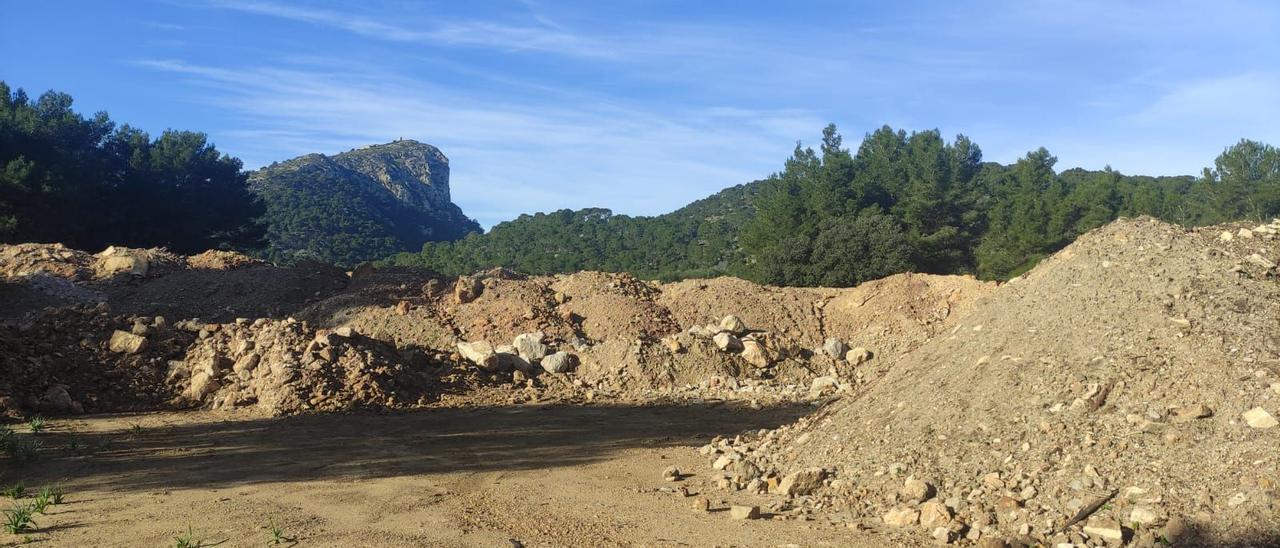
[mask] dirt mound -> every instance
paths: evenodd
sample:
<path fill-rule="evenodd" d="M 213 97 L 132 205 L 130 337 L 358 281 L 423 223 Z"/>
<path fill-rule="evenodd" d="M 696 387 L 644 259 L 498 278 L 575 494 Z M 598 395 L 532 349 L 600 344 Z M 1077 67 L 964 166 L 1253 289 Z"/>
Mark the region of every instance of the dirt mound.
<path fill-rule="evenodd" d="M 854 289 L 773 288 L 731 278 L 663 284 L 645 282 L 627 274 L 588 272 L 551 277 L 525 277 L 501 269 L 446 280 L 428 273 L 362 266 L 349 273 L 319 265 L 271 266 L 228 252 L 208 252 L 185 260 L 162 251 L 113 247 L 95 256 L 51 246 L 35 246 L 16 254 L 24 265 L 54 264 L 72 279 L 43 273 L 13 280 L 0 289 L 15 296 L 11 319 L 39 313 L 39 307 L 106 301 L 112 312 L 126 318 L 162 316 L 172 323 L 197 327 L 184 335 L 195 343 L 162 360 L 184 364 L 164 367 L 165 388 L 149 388 L 152 395 L 170 394 L 168 401 L 212 407 L 257 409 L 279 414 L 314 409 L 419 405 L 432 391 L 418 375 L 421 355 L 452 363 L 459 371 L 483 365 L 460 355 L 458 343 L 487 342 L 496 354 L 508 355 L 517 337 L 534 335 L 553 352 L 565 352 L 573 368 L 539 381 L 539 370 L 489 371 L 480 386 L 515 383 L 534 392 L 528 397 L 545 398 L 553 387 L 567 397 L 635 399 L 709 397 L 763 401 L 822 398 L 877 378 L 880 359 L 863 364 L 873 354 L 890 358 L 917 346 L 945 328 L 948 310 L 989 292 L 993 285 L 959 277 L 904 275 Z M 344 340 L 329 360 L 315 360 L 314 332 L 348 327 L 361 334 L 358 344 Z M 243 377 L 233 368 L 260 339 L 271 349 Z M 834 337 L 840 346 L 869 346 L 866 356 L 850 361 L 844 353 L 820 348 Z M 85 356 L 87 370 L 109 370 L 122 366 L 112 355 Z M 718 321 L 736 313 L 742 329 L 719 335 Z M 105 337 L 98 324 L 84 328 Z"/>
<path fill-rule="evenodd" d="M 290 414 L 306 410 L 332 411 L 365 408 L 403 408 L 428 404 L 438 371 L 447 365 L 440 357 L 420 352 L 402 352 L 393 346 L 361 336 L 350 328 L 314 331 L 304 323 L 292 319 L 280 320 L 257 319 L 221 324 L 182 323 L 179 327 L 198 334 L 198 341 L 189 348 L 183 361 L 171 363 L 167 379 L 181 402 L 218 409 L 249 407 L 275 415 Z"/>
<path fill-rule="evenodd" d="M 916 531 L 949 541 L 1006 538 L 1041 544 L 1099 545 L 1112 537 L 1150 544 L 1162 536 L 1175 541 L 1192 529 L 1201 541 L 1263 543 L 1280 538 L 1277 446 L 1280 433 L 1265 417 L 1280 415 L 1280 289 L 1274 264 L 1280 260 L 1280 224 L 1187 230 L 1148 219 L 1120 220 L 1090 233 L 970 308 L 949 313 L 955 327 L 891 363 L 886 375 L 863 390 L 794 425 L 710 447 L 707 453 L 752 462 L 766 481 L 742 487 L 792 496 L 776 503 L 781 510 L 803 514 L 815 508 L 831 508 L 871 527 Z M 928 304 L 915 312 L 930 315 Z"/>
<path fill-rule="evenodd" d="M 28 243 L 24 244 L 4 245 L 0 243 L 0 276 L 7 278 L 19 278 L 37 274 L 48 274 L 72 280 L 90 280 L 94 274 L 94 257 L 89 253 L 70 249 L 61 244 L 40 244 Z"/>
<path fill-rule="evenodd" d="M 105 304 L 51 309 L 21 326 L 0 327 L 0 412 L 15 413 L 22 409 L 54 413 L 71 413 L 155 409 L 171 398 L 164 380 L 168 360 L 182 357 L 191 336 L 172 329 L 165 318 L 135 317 L 113 314 Z M 122 347 L 128 339 L 147 341 L 135 347 Z"/>
<path fill-rule="evenodd" d="M 233 251 L 219 250 L 209 250 L 186 258 L 187 268 L 213 270 L 230 270 L 243 267 L 265 265 L 265 261 L 255 259 Z"/>
<path fill-rule="evenodd" d="M 166 275 L 135 280 L 125 283 L 88 284 L 87 286 L 103 292 L 114 309 L 124 313 L 143 315 L 161 315 L 177 319 L 199 318 L 208 321 L 227 322 L 241 317 L 254 318 L 264 317 L 284 318 L 320 300 L 343 291 L 350 281 L 340 269 L 310 263 L 284 267 L 265 265 L 247 266 L 230 270 L 190 269 L 170 272 Z"/>

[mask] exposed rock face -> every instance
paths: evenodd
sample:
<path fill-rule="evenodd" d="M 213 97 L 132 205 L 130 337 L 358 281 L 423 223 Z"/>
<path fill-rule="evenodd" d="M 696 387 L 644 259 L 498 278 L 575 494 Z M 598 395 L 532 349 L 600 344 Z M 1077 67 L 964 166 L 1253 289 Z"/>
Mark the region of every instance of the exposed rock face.
<path fill-rule="evenodd" d="M 411 140 L 400 140 L 388 144 L 371 146 L 336 155 L 330 158 L 336 164 L 345 168 L 371 177 L 400 201 L 428 210 L 445 208 L 451 205 L 448 158 L 436 147 Z"/>
<path fill-rule="evenodd" d="M 416 251 L 427 241 L 454 240 L 480 228 L 451 202 L 448 159 L 434 146 L 410 140 L 400 140 L 391 143 L 369 146 L 331 156 L 310 154 L 274 164 L 249 174 L 250 188 L 267 203 L 271 243 L 277 254 L 285 256 L 311 256 L 342 264 L 352 265 L 364 260 L 379 258 L 396 251 Z M 335 256 L 329 237 L 348 238 L 353 236 L 333 233 L 343 225 L 330 217 L 335 209 L 356 217 L 346 220 L 365 227 L 359 237 L 368 240 L 347 255 Z"/>

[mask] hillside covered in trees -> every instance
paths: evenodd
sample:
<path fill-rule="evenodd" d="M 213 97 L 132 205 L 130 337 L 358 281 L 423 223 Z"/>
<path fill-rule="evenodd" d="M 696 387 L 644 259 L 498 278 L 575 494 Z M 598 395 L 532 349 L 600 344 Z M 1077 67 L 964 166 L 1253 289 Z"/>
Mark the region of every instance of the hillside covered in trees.
<path fill-rule="evenodd" d="M 1082 233 L 1121 216 L 1149 215 L 1180 224 L 1201 225 L 1236 219 L 1261 219 L 1280 214 L 1280 153 L 1274 147 L 1246 140 L 1229 147 L 1200 176 L 1158 177 L 1124 175 L 1113 170 L 1055 172 L 1056 158 L 1041 147 L 1011 165 L 983 162 L 980 147 L 962 135 L 947 143 L 937 131 L 907 132 L 884 127 L 868 134 L 855 150 L 847 149 L 834 125 L 827 127 L 819 150 L 798 146 L 781 171 L 765 180 L 727 190 L 669 214 L 653 217 L 628 217 L 597 209 L 526 215 L 454 242 L 426 244 L 420 253 L 394 255 L 387 264 L 425 267 L 456 275 L 498 265 L 536 274 L 590 270 L 628 271 L 644 277 L 672 278 L 726 274 L 779 285 L 846 286 L 898 272 L 968 273 L 999 280 L 1019 274 Z"/>
<path fill-rule="evenodd" d="M 436 147 L 410 140 L 401 140 L 390 143 L 365 147 L 334 155 L 311 154 L 271 165 L 249 174 L 250 189 L 266 204 L 267 245 L 263 255 L 274 262 L 291 262 L 301 259 L 316 260 L 349 267 L 370 259 L 379 259 L 400 251 L 420 248 L 425 242 L 454 240 L 481 229 L 478 223 L 466 217 L 450 198 L 448 159 Z"/>

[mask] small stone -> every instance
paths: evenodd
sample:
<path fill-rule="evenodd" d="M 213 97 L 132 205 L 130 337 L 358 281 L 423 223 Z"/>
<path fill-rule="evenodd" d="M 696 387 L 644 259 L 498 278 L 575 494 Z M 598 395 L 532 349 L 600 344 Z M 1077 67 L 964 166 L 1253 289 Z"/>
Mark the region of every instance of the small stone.
<path fill-rule="evenodd" d="M 713 337 L 713 341 L 719 350 L 726 352 L 738 352 L 742 350 L 743 346 L 741 340 L 730 332 L 722 332 L 717 334 Z"/>
<path fill-rule="evenodd" d="M 724 470 L 728 468 L 734 462 L 733 458 L 726 454 L 719 457 L 714 461 L 712 467 L 717 470 Z"/>
<path fill-rule="evenodd" d="M 829 357 L 836 359 L 843 359 L 846 355 L 849 349 L 846 343 L 836 338 L 827 338 L 823 344 L 822 349 Z"/>
<path fill-rule="evenodd" d="M 1261 407 L 1256 407 L 1248 411 L 1242 413 L 1242 417 L 1249 427 L 1257 429 L 1270 429 L 1280 424 L 1271 414 Z"/>
<path fill-rule="evenodd" d="M 1129 513 L 1128 521 L 1131 523 L 1137 523 L 1146 526 L 1154 523 L 1158 520 L 1158 516 L 1156 514 L 1151 508 L 1144 506 L 1135 506 Z"/>
<path fill-rule="evenodd" d="M 903 500 L 908 502 L 915 503 L 921 502 L 930 498 L 934 493 L 934 489 L 932 485 L 927 482 L 910 477 L 908 477 L 899 493 Z"/>
<path fill-rule="evenodd" d="M 245 355 L 235 362 L 232 369 L 242 380 L 247 380 L 251 377 L 254 370 L 258 365 L 260 361 L 260 356 L 255 353 L 251 353 Z"/>
<path fill-rule="evenodd" d="M 747 327 L 741 319 L 735 315 L 727 315 L 720 321 L 719 326 L 720 329 L 731 334 L 739 336 L 747 332 Z"/>
<path fill-rule="evenodd" d="M 760 511 L 758 506 L 744 506 L 732 505 L 729 510 L 731 519 L 738 520 L 745 520 L 758 519 L 760 515 Z"/>
<path fill-rule="evenodd" d="M 699 496 L 694 499 L 692 503 L 692 507 L 695 511 L 700 512 L 705 512 L 709 511 L 710 507 L 710 502 L 708 498 L 704 496 Z"/>
<path fill-rule="evenodd" d="M 662 344 L 673 353 L 681 353 L 685 350 L 683 345 L 676 337 L 666 337 L 661 340 Z"/>
<path fill-rule="evenodd" d="M 682 475 L 679 469 L 675 466 L 670 466 L 663 470 L 662 474 L 663 480 L 671 482 L 678 481 L 682 479 Z"/>
<path fill-rule="evenodd" d="M 541 367 L 549 373 L 567 373 L 573 370 L 577 361 L 576 356 L 567 352 L 559 351 L 543 358 L 540 362 Z"/>
<path fill-rule="evenodd" d="M 496 370 L 499 366 L 494 347 L 486 341 L 476 341 L 472 342 L 461 342 L 456 344 L 460 355 L 466 359 L 485 369 L 492 369 Z"/>
<path fill-rule="evenodd" d="M 1201 403 L 1180 407 L 1174 410 L 1174 418 L 1175 422 L 1187 422 L 1199 419 L 1211 417 L 1213 413 L 1212 409 Z"/>
<path fill-rule="evenodd" d="M 1219 239 L 1224 242 L 1229 242 L 1233 240 L 1235 236 L 1228 231 L 1224 231 L 1219 234 Z"/>
<path fill-rule="evenodd" d="M 70 395 L 66 385 L 52 385 L 44 395 L 42 402 L 55 411 L 64 412 L 73 411 L 77 408 L 77 404 Z"/>
<path fill-rule="evenodd" d="M 984 475 L 982 479 L 983 485 L 991 489 L 999 490 L 1004 488 L 1005 485 L 997 471 Z"/>
<path fill-rule="evenodd" d="M 908 527 L 915 526 L 919 520 L 920 514 L 918 510 L 907 507 L 899 507 L 888 512 L 883 515 L 882 520 L 888 525 L 895 527 Z"/>
<path fill-rule="evenodd" d="M 530 362 L 536 362 L 540 360 L 548 354 L 548 347 L 541 341 L 545 338 L 545 334 L 541 332 L 519 334 L 513 339 L 513 345 L 520 357 Z"/>
<path fill-rule="evenodd" d="M 955 541 L 955 536 L 953 532 L 946 527 L 935 527 L 931 534 L 932 538 L 939 544 L 949 544 Z"/>
<path fill-rule="evenodd" d="M 950 509 L 942 502 L 935 498 L 928 501 L 920 506 L 920 524 L 928 528 L 946 526 L 952 517 Z"/>
<path fill-rule="evenodd" d="M 839 385 L 839 379 L 832 376 L 821 376 L 813 379 L 810 388 L 810 392 L 811 396 L 820 396 L 827 392 L 837 390 Z"/>
<path fill-rule="evenodd" d="M 1108 518 L 1094 518 L 1089 521 L 1082 530 L 1088 535 L 1094 536 L 1113 541 L 1123 541 L 1124 537 L 1124 533 L 1122 527 L 1116 520 Z"/>
<path fill-rule="evenodd" d="M 1247 502 L 1248 498 L 1246 494 L 1242 492 L 1238 492 L 1230 497 L 1227 502 L 1228 506 L 1232 507 L 1236 507 L 1241 505 Z"/>
<path fill-rule="evenodd" d="M 872 359 L 873 355 L 870 351 L 863 347 L 856 347 L 845 352 L 845 360 L 853 365 L 859 365 Z"/>
<path fill-rule="evenodd" d="M 736 480 L 741 483 L 746 483 L 758 478 L 761 472 L 758 466 L 749 460 L 743 459 L 734 463 L 729 467 Z"/>
<path fill-rule="evenodd" d="M 1180 545 L 1180 541 L 1186 536 L 1188 529 L 1188 524 L 1184 519 L 1177 517 L 1173 517 L 1167 521 L 1160 531 L 1160 535 L 1165 541 L 1171 545 L 1176 546 Z"/>
<path fill-rule="evenodd" d="M 778 489 L 781 494 L 791 496 L 807 495 L 815 491 L 822 485 L 822 481 L 826 476 L 826 472 L 823 468 L 817 467 L 811 467 L 795 472 L 784 477 L 779 485 Z"/>
<path fill-rule="evenodd" d="M 147 345 L 147 338 L 130 332 L 119 330 L 115 330 L 109 342 L 109 349 L 113 352 L 129 354 L 135 354 L 145 349 Z"/>
<path fill-rule="evenodd" d="M 765 368 L 772 364 L 772 356 L 766 347 L 758 341 L 754 340 L 747 340 L 742 342 L 743 349 L 740 355 L 746 361 L 750 364 L 758 368 Z"/>

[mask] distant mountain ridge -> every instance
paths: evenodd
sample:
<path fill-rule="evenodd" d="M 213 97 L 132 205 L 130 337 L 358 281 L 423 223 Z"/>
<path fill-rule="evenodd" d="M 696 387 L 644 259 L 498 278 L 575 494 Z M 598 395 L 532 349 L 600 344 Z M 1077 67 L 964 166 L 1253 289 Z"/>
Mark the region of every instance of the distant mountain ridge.
<path fill-rule="evenodd" d="M 418 251 L 425 242 L 455 240 L 473 232 L 480 232 L 480 226 L 451 201 L 448 158 L 435 146 L 411 140 L 399 140 L 390 143 L 367 146 L 331 156 L 315 153 L 273 164 L 249 174 L 249 188 L 267 205 L 267 257 L 277 261 L 315 259 L 348 266 L 403 251 Z"/>

